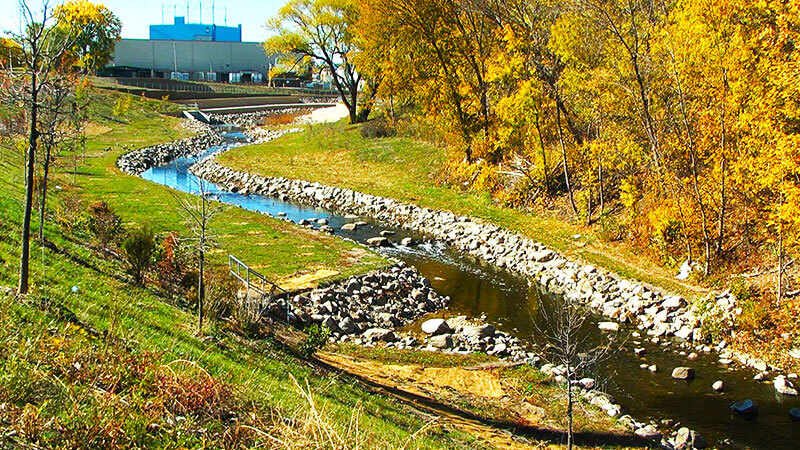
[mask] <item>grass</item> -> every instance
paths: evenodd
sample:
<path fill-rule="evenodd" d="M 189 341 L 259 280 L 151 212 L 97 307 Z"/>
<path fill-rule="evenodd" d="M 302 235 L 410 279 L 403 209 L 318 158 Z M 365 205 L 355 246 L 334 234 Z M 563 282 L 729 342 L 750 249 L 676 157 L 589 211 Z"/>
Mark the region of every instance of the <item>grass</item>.
<path fill-rule="evenodd" d="M 673 274 L 627 244 L 604 242 L 590 229 L 561 218 L 512 208 L 506 208 L 494 203 L 488 194 L 465 190 L 458 187 L 437 182 L 437 174 L 447 158 L 444 149 L 424 143 L 407 136 L 372 139 L 361 137 L 360 126 L 339 123 L 307 126 L 304 133 L 294 133 L 267 143 L 237 148 L 218 157 L 222 164 L 236 169 L 267 176 L 280 176 L 318 182 L 391 198 L 424 206 L 479 218 L 521 233 L 547 245 L 572 258 L 579 258 L 623 276 L 655 285 L 690 298 L 703 292 L 701 288 L 674 280 Z M 572 238 L 579 233 L 580 239 Z"/>
<path fill-rule="evenodd" d="M 113 118 L 111 112 L 115 100 L 123 95 L 98 91 L 93 96 L 91 116 L 94 122 L 87 143 L 86 162 L 78 165 L 77 176 L 73 177 L 72 158 L 65 158 L 57 173 L 64 188 L 60 193 L 76 193 L 86 202 L 104 200 L 130 225 L 149 223 L 157 232 L 188 232 L 173 195 L 183 195 L 169 188 L 125 174 L 116 168 L 116 161 L 120 155 L 131 150 L 177 139 L 189 135 L 187 131 L 179 128 L 179 119 L 154 113 L 157 108 L 162 108 L 163 102 L 136 99 L 122 122 Z M 338 274 L 331 278 L 337 279 L 385 266 L 387 261 L 375 253 L 363 251 L 362 247 L 325 234 L 292 225 L 286 222 L 231 206 L 225 206 L 223 211 L 212 224 L 216 237 L 217 250 L 211 254 L 212 262 L 226 263 L 229 252 L 269 277 L 286 280 L 305 272 L 321 271 Z"/>

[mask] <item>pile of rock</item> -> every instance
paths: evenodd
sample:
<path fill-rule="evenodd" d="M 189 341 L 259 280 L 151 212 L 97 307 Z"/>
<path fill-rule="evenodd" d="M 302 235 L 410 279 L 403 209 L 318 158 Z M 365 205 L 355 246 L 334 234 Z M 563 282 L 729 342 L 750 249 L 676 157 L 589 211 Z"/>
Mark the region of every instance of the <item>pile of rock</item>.
<path fill-rule="evenodd" d="M 404 346 L 411 341 L 401 339 L 394 330 L 410 323 L 425 315 L 444 308 L 449 299 L 438 295 L 430 286 L 430 282 L 411 267 L 398 263 L 390 268 L 360 276 L 351 277 L 344 281 L 300 295 L 295 295 L 290 302 L 290 320 L 301 326 L 320 324 L 328 328 L 333 339 L 343 342 L 348 341 L 363 343 L 385 342 L 398 346 Z M 268 308 L 272 316 L 285 317 L 286 305 L 283 299 Z"/>
<path fill-rule="evenodd" d="M 295 108 L 285 108 L 262 111 L 256 111 L 247 113 L 227 114 L 207 114 L 213 123 L 222 124 L 231 124 L 244 129 L 262 127 L 266 118 L 272 116 L 291 114 L 299 114 L 310 110 L 313 108 L 303 107 L 297 107 Z"/>
<path fill-rule="evenodd" d="M 262 177 L 232 170 L 208 159 L 193 169 L 196 174 L 229 189 L 245 189 L 249 192 L 264 194 L 341 212 L 370 217 L 392 225 L 422 232 L 498 266 L 507 268 L 537 280 L 547 289 L 555 293 L 562 293 L 572 300 L 582 302 L 601 314 L 618 322 L 632 322 L 652 336 L 674 336 L 690 341 L 702 340 L 700 316 L 682 297 L 663 294 L 644 285 L 615 277 L 591 266 L 570 261 L 542 244 L 494 225 L 476 222 L 469 218 L 380 197 L 306 181 L 272 177 Z M 726 307 L 731 314 L 738 312 L 732 294 L 726 293 L 716 298 L 717 303 Z"/>
<path fill-rule="evenodd" d="M 448 319 L 436 318 L 427 320 L 421 324 L 421 330 L 425 336 L 424 341 L 418 348 L 425 350 L 450 352 L 462 354 L 481 352 L 514 361 L 523 361 L 536 364 L 541 360 L 536 354 L 526 351 L 519 339 L 507 333 L 498 330 L 490 324 L 467 320 L 464 315 Z"/>
<path fill-rule="evenodd" d="M 208 127 L 204 125 L 198 135 L 169 143 L 144 148 L 122 155 L 117 161 L 117 166 L 124 172 L 133 175 L 138 175 L 150 168 L 165 164 L 178 157 L 202 153 L 211 147 L 218 146 L 224 144 L 224 139 Z"/>

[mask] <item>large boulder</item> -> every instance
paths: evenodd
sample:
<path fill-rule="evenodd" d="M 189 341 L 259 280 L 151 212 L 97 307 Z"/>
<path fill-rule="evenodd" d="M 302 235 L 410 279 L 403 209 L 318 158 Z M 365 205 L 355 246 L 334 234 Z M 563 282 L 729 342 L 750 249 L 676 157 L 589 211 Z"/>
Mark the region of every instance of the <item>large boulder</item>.
<path fill-rule="evenodd" d="M 685 380 L 689 380 L 693 379 L 695 374 L 694 369 L 687 367 L 678 367 L 673 370 L 671 375 L 673 379 Z"/>
<path fill-rule="evenodd" d="M 433 319 L 429 319 L 422 323 L 421 328 L 424 333 L 431 335 L 437 335 L 449 333 L 452 331 L 445 319 L 439 318 L 435 318 Z"/>

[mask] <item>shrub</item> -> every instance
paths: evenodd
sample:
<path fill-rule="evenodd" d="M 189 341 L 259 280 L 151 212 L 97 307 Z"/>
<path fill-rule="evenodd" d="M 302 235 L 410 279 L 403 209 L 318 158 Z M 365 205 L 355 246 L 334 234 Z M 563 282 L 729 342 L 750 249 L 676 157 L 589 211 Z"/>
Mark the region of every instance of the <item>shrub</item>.
<path fill-rule="evenodd" d="M 362 137 L 370 139 L 375 138 L 383 138 L 395 136 L 397 133 L 395 129 L 384 119 L 377 119 L 364 123 L 360 131 Z"/>
<path fill-rule="evenodd" d="M 330 330 L 326 327 L 315 324 L 307 327 L 304 330 L 307 336 L 305 341 L 300 346 L 299 350 L 301 354 L 307 357 L 311 357 L 316 351 L 324 347 L 327 342 L 330 335 Z"/>
<path fill-rule="evenodd" d="M 193 264 L 193 255 L 190 248 L 182 243 L 180 237 L 177 233 L 171 233 L 165 237 L 159 249 L 159 256 L 157 264 L 157 275 L 160 286 L 167 291 L 180 295 L 191 289 L 197 285 L 198 273 Z"/>
<path fill-rule="evenodd" d="M 60 228 L 66 232 L 81 235 L 89 231 L 91 218 L 85 213 L 85 209 L 82 202 L 78 196 L 74 195 L 64 195 L 56 205 L 55 210 L 56 221 Z"/>
<path fill-rule="evenodd" d="M 600 228 L 600 235 L 605 241 L 612 242 L 622 240 L 625 236 L 627 232 L 625 227 L 616 216 L 609 214 L 603 214 L 599 220 Z"/>
<path fill-rule="evenodd" d="M 118 237 L 122 230 L 122 226 L 120 217 L 116 215 L 111 207 L 102 201 L 98 201 L 89 206 L 89 213 L 91 218 L 90 223 L 90 229 L 94 234 L 98 242 L 103 248 L 107 248 L 112 241 Z"/>
<path fill-rule="evenodd" d="M 758 295 L 757 289 L 752 285 L 746 282 L 744 277 L 738 276 L 731 279 L 730 288 L 731 293 L 739 302 L 744 302 L 755 299 Z"/>
<path fill-rule="evenodd" d="M 236 300 L 238 287 L 232 276 L 228 272 L 227 267 L 220 266 L 206 271 L 205 286 L 205 314 L 208 319 L 215 321 L 219 321 L 230 317 L 237 304 Z"/>
<path fill-rule="evenodd" d="M 157 246 L 154 232 L 146 225 L 133 231 L 124 239 L 121 249 L 124 257 L 129 266 L 129 272 L 133 277 L 135 283 L 139 285 L 143 284 L 147 270 L 152 267 Z"/>

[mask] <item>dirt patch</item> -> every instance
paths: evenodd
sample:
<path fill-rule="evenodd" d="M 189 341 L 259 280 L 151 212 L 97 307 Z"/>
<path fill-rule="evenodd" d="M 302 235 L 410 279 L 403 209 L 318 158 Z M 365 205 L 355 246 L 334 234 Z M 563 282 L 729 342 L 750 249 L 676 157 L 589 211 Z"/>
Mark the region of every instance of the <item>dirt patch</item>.
<path fill-rule="evenodd" d="M 387 375 L 395 376 L 424 385 L 440 388 L 449 388 L 467 394 L 491 398 L 500 398 L 507 395 L 501 384 L 499 376 L 493 371 L 484 371 L 468 370 L 459 367 L 447 368 L 428 368 L 416 365 L 381 365 L 382 369 L 387 371 Z"/>
<path fill-rule="evenodd" d="M 85 131 L 87 135 L 92 136 L 96 136 L 104 134 L 112 131 L 112 128 L 98 123 L 90 122 L 85 125 Z"/>
<path fill-rule="evenodd" d="M 280 280 L 278 284 L 284 289 L 290 292 L 303 289 L 310 288 L 317 286 L 318 281 L 338 275 L 341 272 L 325 268 L 296 275 Z"/>

